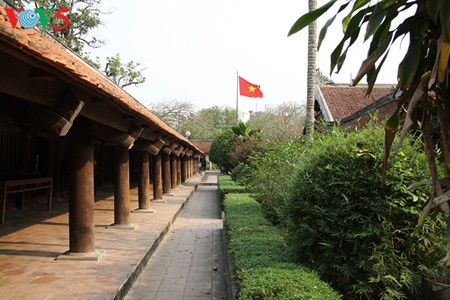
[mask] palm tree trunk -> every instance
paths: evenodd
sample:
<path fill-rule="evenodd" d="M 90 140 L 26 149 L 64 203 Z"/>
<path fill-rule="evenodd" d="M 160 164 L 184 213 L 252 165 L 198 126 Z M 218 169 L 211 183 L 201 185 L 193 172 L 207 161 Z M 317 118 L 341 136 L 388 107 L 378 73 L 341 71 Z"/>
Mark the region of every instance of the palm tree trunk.
<path fill-rule="evenodd" d="M 305 130 L 305 134 L 309 136 L 313 133 L 314 129 L 314 113 L 315 91 L 316 67 L 317 38 L 317 25 L 316 20 L 309 25 L 308 30 L 308 58 L 307 81 L 307 96 L 306 111 Z M 317 7 L 317 0 L 309 0 L 309 11 L 315 10 Z"/>

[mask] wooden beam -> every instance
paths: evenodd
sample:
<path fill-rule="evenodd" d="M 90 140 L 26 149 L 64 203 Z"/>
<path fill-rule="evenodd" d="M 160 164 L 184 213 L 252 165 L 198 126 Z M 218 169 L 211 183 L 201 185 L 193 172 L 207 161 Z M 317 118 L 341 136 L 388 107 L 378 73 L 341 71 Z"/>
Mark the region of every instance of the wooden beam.
<path fill-rule="evenodd" d="M 141 125 L 144 129 L 141 135 L 141 138 L 152 141 L 157 139 L 160 138 L 160 133 L 153 129 L 149 126 L 146 124 L 142 125 Z"/>
<path fill-rule="evenodd" d="M 0 108 L 2 112 L 5 112 L 20 124 L 28 124 L 34 127 L 36 127 L 56 136 L 65 136 L 72 125 L 72 123 L 49 107 L 47 106 L 24 100 L 11 96 L 3 95 L 2 100 L 0 103 Z"/>
<path fill-rule="evenodd" d="M 142 133 L 144 129 L 140 126 L 134 123 L 132 123 L 129 128 L 128 133 L 131 137 L 135 139 L 135 140 L 139 138 Z"/>
<path fill-rule="evenodd" d="M 181 153 L 184 148 L 183 146 L 180 146 L 172 152 L 175 156 L 179 157 Z"/>
<path fill-rule="evenodd" d="M 164 141 L 163 141 L 159 139 L 153 142 L 150 142 L 142 139 L 138 139 L 135 143 L 135 147 L 139 150 L 142 151 L 146 151 L 150 153 L 152 155 L 157 155 L 161 149 L 164 145 Z"/>
<path fill-rule="evenodd" d="M 59 100 L 54 107 L 54 110 L 70 122 L 70 126 L 67 126 L 63 129 L 66 130 L 59 135 L 65 136 L 70 129 L 75 119 L 79 114 L 83 108 L 85 104 L 84 102 L 78 99 L 78 97 L 70 91 L 66 90 L 62 95 Z"/>
<path fill-rule="evenodd" d="M 141 151 L 145 151 L 150 153 L 152 155 L 156 155 L 159 153 L 160 149 L 156 148 L 152 143 L 145 140 L 139 139 L 134 143 L 134 146 L 137 150 Z"/>
<path fill-rule="evenodd" d="M 171 155 L 169 154 L 173 151 L 169 148 L 164 146 L 161 150 L 162 152 L 168 155 Z"/>
<path fill-rule="evenodd" d="M 127 133 L 96 123 L 93 122 L 92 128 L 94 136 L 102 140 L 107 143 L 114 145 L 121 145 L 129 149 L 133 147 L 135 139 Z"/>
<path fill-rule="evenodd" d="M 178 147 L 179 145 L 177 143 L 173 142 L 169 147 L 172 151 L 175 151 Z"/>

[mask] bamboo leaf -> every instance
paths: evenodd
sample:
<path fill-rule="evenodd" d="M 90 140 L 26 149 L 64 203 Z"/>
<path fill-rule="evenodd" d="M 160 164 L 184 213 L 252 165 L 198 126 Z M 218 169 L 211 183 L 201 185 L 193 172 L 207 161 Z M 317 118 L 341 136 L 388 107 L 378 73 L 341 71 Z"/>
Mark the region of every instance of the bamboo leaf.
<path fill-rule="evenodd" d="M 421 59 L 421 40 L 414 38 L 416 37 L 411 37 L 409 46 L 408 51 L 400 64 L 398 68 L 399 88 L 404 89 L 410 88 L 411 85 L 416 75 Z"/>
<path fill-rule="evenodd" d="M 342 24 L 343 28 L 343 32 L 346 33 L 354 12 L 366 5 L 371 1 L 369 0 L 357 0 L 354 5 L 350 13 L 343 19 Z"/>
<path fill-rule="evenodd" d="M 331 8 L 331 6 L 338 0 L 332 0 L 320 7 L 301 16 L 294 24 L 291 28 L 288 34 L 288 36 L 290 36 L 300 31 L 307 26 L 318 19 L 320 16 Z"/>
<path fill-rule="evenodd" d="M 365 41 L 376 32 L 382 23 L 385 18 L 387 14 L 387 11 L 383 10 L 376 10 L 371 16 L 367 25 L 366 33 L 364 38 L 364 42 Z"/>
<path fill-rule="evenodd" d="M 350 45 L 354 43 L 358 36 L 360 31 L 361 21 L 363 19 L 364 15 L 364 11 L 361 11 L 352 18 L 350 22 L 349 29 L 345 34 L 343 38 L 336 48 L 334 50 L 331 55 L 331 58 L 330 75 L 338 63 L 342 53 L 342 50 L 346 41 L 350 38 L 351 38 Z"/>
<path fill-rule="evenodd" d="M 405 138 L 407 133 L 413 124 L 412 116 L 415 108 L 421 99 L 426 95 L 427 89 L 427 84 L 430 77 L 431 76 L 427 75 L 421 81 L 414 92 L 414 93 L 409 103 L 408 107 L 407 112 L 399 140 L 395 148 L 394 153 L 397 153 L 403 142 L 404 138 Z"/>
<path fill-rule="evenodd" d="M 333 23 L 337 15 L 334 15 L 333 17 L 328 20 L 322 28 L 319 34 L 318 41 L 317 49 L 320 49 L 321 44 L 325 37 L 329 26 Z"/>
<path fill-rule="evenodd" d="M 429 83 L 429 89 L 437 82 L 441 83 L 444 79 L 447 70 L 447 66 L 449 58 L 450 52 L 450 43 L 446 42 L 444 36 L 441 34 L 437 42 L 437 51 L 435 63 L 432 70 L 431 77 Z"/>
<path fill-rule="evenodd" d="M 336 63 L 337 71 L 335 72 L 339 73 L 340 69 L 341 69 L 343 64 L 345 61 L 349 48 L 354 44 L 357 39 L 359 35 L 360 29 L 360 27 L 358 27 L 352 34 L 349 45 L 346 48 L 342 54 L 341 54 Z"/>
<path fill-rule="evenodd" d="M 380 71 L 389 53 L 389 50 L 388 50 L 381 61 L 379 65 L 375 70 L 374 74 L 368 78 L 368 88 L 366 92 L 366 96 L 367 95 L 371 94 L 372 91 L 377 78 Z"/>
<path fill-rule="evenodd" d="M 391 42 L 393 36 L 392 32 L 389 32 L 383 42 L 380 46 L 380 47 L 375 50 L 368 58 L 364 60 L 354 80 L 353 85 L 356 85 L 369 70 L 374 67 L 374 66 L 376 62 L 387 49 Z"/>
<path fill-rule="evenodd" d="M 322 28 L 319 35 L 318 42 L 318 49 L 320 49 L 321 44 L 325 37 L 328 29 L 332 24 L 334 21 L 336 17 L 341 11 L 347 7 L 350 2 L 347 2 L 339 8 L 338 12 L 331 18 L 328 20 Z"/>
<path fill-rule="evenodd" d="M 331 64 L 330 69 L 330 74 L 332 73 L 335 67 L 338 63 L 341 56 L 342 50 L 345 42 L 344 38 L 333 51 L 330 56 L 330 60 Z"/>
<path fill-rule="evenodd" d="M 383 0 L 379 5 L 380 9 L 386 9 L 393 5 L 398 1 L 396 0 Z"/>

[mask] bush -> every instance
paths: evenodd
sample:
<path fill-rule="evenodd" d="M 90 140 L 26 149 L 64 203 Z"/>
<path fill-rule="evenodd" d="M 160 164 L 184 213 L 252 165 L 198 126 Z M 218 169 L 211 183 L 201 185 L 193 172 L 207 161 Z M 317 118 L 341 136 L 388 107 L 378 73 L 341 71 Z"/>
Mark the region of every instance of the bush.
<path fill-rule="evenodd" d="M 235 167 L 234 167 L 230 175 L 233 180 L 239 184 L 246 186 L 248 185 L 252 177 L 252 174 L 253 170 L 248 164 L 240 163 Z"/>
<path fill-rule="evenodd" d="M 233 166 L 231 162 L 228 154 L 235 148 L 236 137 L 231 130 L 226 130 L 219 134 L 212 142 L 209 155 L 212 162 L 218 165 L 222 172 L 226 174 L 230 173 L 233 168 Z"/>
<path fill-rule="evenodd" d="M 330 299 L 340 299 L 338 294 L 325 283 L 320 280 L 317 274 L 300 267 L 293 262 L 293 258 L 287 251 L 281 230 L 271 225 L 265 218 L 259 204 L 247 194 L 227 194 L 225 201 L 225 224 L 229 241 L 229 251 L 232 256 L 240 289 L 239 294 L 239 299 Z"/>
<path fill-rule="evenodd" d="M 438 218 L 432 222 L 428 221 L 419 233 L 415 233 L 415 227 L 422 207 L 430 191 L 418 190 L 414 195 L 406 189 L 409 184 L 428 178 L 425 155 L 420 152 L 419 141 L 406 140 L 398 155 L 391 157 L 386 180 L 383 188 L 380 178 L 380 168 L 384 146 L 382 128 L 377 129 L 370 127 L 358 133 L 347 133 L 336 129 L 329 135 L 320 137 L 305 148 L 308 159 L 299 168 L 289 203 L 291 244 L 295 247 L 297 256 L 302 263 L 318 271 L 325 280 L 332 282 L 333 286 L 343 293 L 346 299 L 402 299 L 420 297 L 423 277 L 432 274 L 432 268 L 445 252 L 442 241 L 444 225 L 443 220 Z"/>
<path fill-rule="evenodd" d="M 237 183 L 228 175 L 221 175 L 219 176 L 218 177 L 218 184 L 220 195 L 220 199 L 222 204 L 223 202 L 226 194 L 233 193 L 247 193 L 248 191 L 245 186 L 243 186 Z"/>
<path fill-rule="evenodd" d="M 248 180 L 243 182 L 248 184 L 256 199 L 261 205 L 267 218 L 273 223 L 277 225 L 286 225 L 287 217 L 286 205 L 290 195 L 289 188 L 291 187 L 296 171 L 303 160 L 304 145 L 299 143 L 285 143 L 268 147 L 264 154 L 256 153 L 250 157 L 250 163 L 248 169 L 251 169 L 251 176 L 247 176 Z"/>

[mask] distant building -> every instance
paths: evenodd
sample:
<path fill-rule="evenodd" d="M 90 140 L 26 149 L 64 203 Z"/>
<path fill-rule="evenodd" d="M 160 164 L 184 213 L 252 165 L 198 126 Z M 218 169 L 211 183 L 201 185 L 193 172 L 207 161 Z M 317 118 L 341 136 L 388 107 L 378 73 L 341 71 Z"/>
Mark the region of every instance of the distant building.
<path fill-rule="evenodd" d="M 213 169 L 212 168 L 212 163 L 209 158 L 210 148 L 211 148 L 212 140 L 191 140 L 191 143 L 205 154 L 205 159 L 207 164 L 209 164 L 209 170 Z"/>
<path fill-rule="evenodd" d="M 370 95 L 366 96 L 367 85 L 358 85 L 354 87 L 349 85 L 337 84 L 330 84 L 316 85 L 315 106 L 315 119 L 318 123 L 319 121 L 332 122 L 338 122 L 341 124 L 349 124 L 359 127 L 363 126 L 369 122 L 372 114 L 378 113 L 379 119 L 381 121 L 394 112 L 397 106 L 397 102 L 396 91 L 392 85 L 375 85 Z"/>

